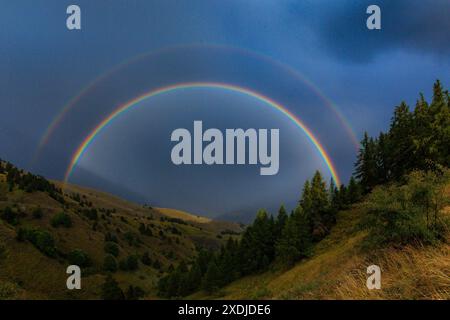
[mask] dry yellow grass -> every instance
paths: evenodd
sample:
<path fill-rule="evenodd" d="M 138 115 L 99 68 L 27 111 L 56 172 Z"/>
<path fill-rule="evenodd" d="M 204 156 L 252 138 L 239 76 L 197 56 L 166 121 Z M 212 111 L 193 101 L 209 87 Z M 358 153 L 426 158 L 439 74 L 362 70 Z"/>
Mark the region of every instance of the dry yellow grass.
<path fill-rule="evenodd" d="M 161 212 L 165 215 L 172 218 L 178 218 L 186 221 L 190 221 L 198 223 L 207 223 L 211 222 L 211 219 L 197 215 L 191 214 L 180 210 L 167 208 L 155 208 L 160 212 Z"/>
<path fill-rule="evenodd" d="M 267 272 L 263 274 L 246 277 L 231 284 L 225 288 L 216 297 L 208 297 L 201 293 L 191 296 L 195 298 L 246 299 L 250 298 L 259 299 L 446 299 L 450 298 L 450 241 L 435 246 L 419 247 L 408 246 L 401 249 L 388 248 L 383 250 L 365 251 L 360 245 L 366 234 L 357 228 L 359 219 L 364 213 L 364 208 L 355 207 L 349 210 L 339 213 L 337 224 L 329 236 L 318 244 L 312 257 L 301 262 L 289 270 L 285 271 Z M 367 275 L 366 271 L 368 266 L 374 264 L 381 267 L 381 290 L 370 290 L 366 287 Z M 443 212 L 450 212 L 448 206 Z"/>

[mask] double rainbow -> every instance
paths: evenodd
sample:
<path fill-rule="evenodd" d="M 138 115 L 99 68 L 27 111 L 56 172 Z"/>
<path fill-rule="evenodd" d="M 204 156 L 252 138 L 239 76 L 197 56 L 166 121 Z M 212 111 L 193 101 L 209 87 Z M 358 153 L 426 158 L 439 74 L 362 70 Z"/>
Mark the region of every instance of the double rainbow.
<path fill-rule="evenodd" d="M 328 168 L 336 185 L 340 187 L 341 183 L 336 169 L 325 149 L 309 128 L 297 117 L 282 105 L 267 97 L 259 93 L 246 88 L 224 83 L 206 82 L 190 82 L 188 83 L 181 83 L 163 87 L 143 94 L 124 104 L 118 107 L 94 128 L 78 147 L 72 157 L 69 165 L 65 173 L 64 182 L 68 182 L 71 175 L 78 162 L 99 133 L 111 123 L 115 119 L 122 114 L 144 100 L 154 97 L 158 95 L 182 89 L 201 88 L 217 88 L 241 93 L 255 98 L 261 101 L 285 115 L 299 128 L 304 132 L 310 141 L 317 150 Z"/>
<path fill-rule="evenodd" d="M 100 83 L 119 71 L 132 64 L 147 58 L 167 53 L 172 51 L 190 48 L 212 48 L 226 51 L 235 52 L 255 58 L 264 61 L 269 64 L 276 66 L 289 74 L 295 79 L 299 80 L 312 90 L 336 116 L 339 121 L 347 133 L 356 150 L 359 148 L 359 142 L 351 125 L 337 105 L 330 99 L 310 80 L 293 68 L 288 65 L 261 53 L 254 52 L 248 49 L 216 44 L 193 44 L 189 45 L 184 45 L 169 47 L 147 53 L 140 54 L 117 65 L 96 77 L 75 96 L 66 103 L 58 114 L 54 118 L 41 137 L 37 149 L 35 153 L 33 162 L 38 159 L 42 149 L 46 146 L 54 132 L 61 124 L 69 112 L 76 107 L 82 98 L 88 95 Z"/>

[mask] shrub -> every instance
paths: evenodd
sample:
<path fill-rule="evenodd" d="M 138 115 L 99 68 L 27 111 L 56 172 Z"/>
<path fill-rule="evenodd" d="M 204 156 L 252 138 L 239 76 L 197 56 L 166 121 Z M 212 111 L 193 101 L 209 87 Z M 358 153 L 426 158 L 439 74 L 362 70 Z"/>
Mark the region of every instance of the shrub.
<path fill-rule="evenodd" d="M 150 257 L 148 252 L 145 252 L 142 257 L 141 260 L 141 262 L 145 265 L 150 266 L 152 265 L 152 261 Z"/>
<path fill-rule="evenodd" d="M 41 208 L 39 207 L 37 208 L 35 208 L 32 213 L 32 217 L 35 219 L 41 219 L 43 216 L 43 212 Z"/>
<path fill-rule="evenodd" d="M 138 286 L 134 286 L 130 285 L 126 293 L 126 299 L 129 300 L 137 300 L 145 295 L 145 291 L 141 288 Z"/>
<path fill-rule="evenodd" d="M 133 271 L 137 269 L 138 269 L 138 257 L 135 255 L 130 255 L 126 258 L 121 260 L 119 264 L 120 269 L 124 271 Z"/>
<path fill-rule="evenodd" d="M 20 287 L 16 284 L 10 282 L 6 282 L 0 281 L 0 300 L 18 299 L 17 297 L 20 291 Z"/>
<path fill-rule="evenodd" d="M 125 298 L 123 291 L 120 288 L 116 280 L 110 275 L 108 275 L 105 280 L 104 284 L 102 286 L 102 292 L 101 296 L 103 300 L 124 300 Z"/>
<path fill-rule="evenodd" d="M 68 260 L 71 265 L 76 265 L 80 267 L 88 267 L 92 264 L 91 260 L 87 254 L 81 250 L 79 249 L 75 249 L 68 254 Z"/>
<path fill-rule="evenodd" d="M 84 215 L 90 220 L 97 221 L 98 219 L 98 213 L 96 209 L 94 208 L 90 208 L 92 209 L 87 209 L 84 211 Z"/>
<path fill-rule="evenodd" d="M 130 231 L 129 231 L 125 233 L 124 236 L 125 239 L 130 246 L 138 246 L 140 241 L 137 235 Z"/>
<path fill-rule="evenodd" d="M 61 212 L 52 217 L 52 218 L 50 222 L 52 226 L 53 227 L 58 228 L 56 227 L 62 226 L 66 228 L 68 228 L 72 226 L 72 221 L 70 217 L 67 213 L 63 212 Z"/>
<path fill-rule="evenodd" d="M 117 264 L 116 260 L 114 256 L 110 254 L 107 254 L 104 259 L 103 268 L 105 271 L 112 272 L 116 272 L 117 270 Z"/>
<path fill-rule="evenodd" d="M 143 235 L 150 236 L 154 235 L 152 233 L 152 231 L 148 226 L 143 223 L 140 223 L 139 230 L 139 232 Z"/>
<path fill-rule="evenodd" d="M 16 213 L 9 207 L 5 207 L 3 210 L 2 214 L 0 216 L 1 219 L 8 223 L 12 225 L 17 225 L 18 221 L 18 217 Z"/>
<path fill-rule="evenodd" d="M 0 244 L 0 260 L 2 260 L 6 255 L 6 249 L 4 245 Z"/>
<path fill-rule="evenodd" d="M 119 249 L 118 245 L 114 242 L 111 242 L 109 241 L 105 243 L 104 248 L 105 253 L 107 253 L 112 255 L 115 257 L 117 257 L 119 254 Z"/>
<path fill-rule="evenodd" d="M 35 229 L 19 228 L 17 232 L 17 239 L 20 241 L 24 241 L 28 240 L 40 251 L 46 255 L 50 257 L 56 257 L 57 253 L 53 236 L 47 231 L 42 229 L 37 228 Z"/>
<path fill-rule="evenodd" d="M 117 236 L 111 233 L 112 232 L 107 232 L 105 235 L 105 241 L 108 242 L 108 241 L 118 243 L 118 241 Z"/>
<path fill-rule="evenodd" d="M 381 244 L 399 244 L 399 245 L 420 243 L 429 244 L 433 243 L 444 238 L 450 224 L 439 214 L 448 201 L 445 197 L 443 187 L 448 179 L 448 173 L 442 174 L 414 172 L 407 177 L 406 183 L 402 185 L 394 184 L 375 188 L 367 200 L 368 214 L 363 222 L 363 226 L 369 229 L 369 236 L 366 240 L 366 244 L 372 245 Z"/>
<path fill-rule="evenodd" d="M 161 268 L 161 264 L 159 260 L 155 259 L 153 262 L 153 268 L 154 268 L 158 270 L 162 269 Z"/>

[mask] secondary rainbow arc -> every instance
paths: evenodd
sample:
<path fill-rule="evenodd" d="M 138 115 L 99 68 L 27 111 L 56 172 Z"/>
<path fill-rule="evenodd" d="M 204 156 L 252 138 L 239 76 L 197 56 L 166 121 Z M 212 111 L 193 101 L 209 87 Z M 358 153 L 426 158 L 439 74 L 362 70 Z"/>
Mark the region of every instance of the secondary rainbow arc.
<path fill-rule="evenodd" d="M 85 95 L 103 80 L 108 78 L 108 77 L 124 67 L 149 56 L 158 54 L 178 48 L 193 47 L 218 48 L 237 51 L 246 54 L 260 58 L 280 67 L 285 70 L 304 83 L 321 99 L 322 99 L 329 108 L 334 112 L 349 135 L 354 146 L 358 150 L 359 142 L 349 122 L 343 114 L 339 107 L 330 99 L 310 80 L 290 66 L 274 59 L 261 53 L 257 53 L 245 48 L 241 48 L 216 44 L 211 44 L 207 45 L 201 44 L 192 44 L 188 46 L 184 45 L 169 47 L 147 53 L 140 54 L 117 65 L 96 77 L 75 96 L 71 98 L 51 122 L 40 139 L 37 149 L 33 158 L 33 162 L 38 158 L 41 151 L 45 145 L 49 142 L 50 138 L 56 129 L 62 122 L 66 116 L 75 106 L 80 100 Z"/>
<path fill-rule="evenodd" d="M 341 182 L 337 171 L 331 159 L 325 149 L 309 128 L 295 115 L 285 107 L 270 98 L 250 89 L 226 83 L 198 82 L 190 82 L 188 83 L 180 83 L 159 88 L 143 94 L 118 107 L 94 128 L 78 147 L 72 157 L 69 165 L 65 173 L 64 182 L 68 182 L 71 175 L 78 162 L 99 133 L 115 119 L 120 115 L 139 103 L 143 100 L 176 90 L 196 88 L 217 88 L 241 93 L 255 98 L 263 102 L 287 116 L 290 120 L 294 122 L 296 126 L 302 130 L 319 153 L 326 165 L 336 185 L 340 186 Z"/>

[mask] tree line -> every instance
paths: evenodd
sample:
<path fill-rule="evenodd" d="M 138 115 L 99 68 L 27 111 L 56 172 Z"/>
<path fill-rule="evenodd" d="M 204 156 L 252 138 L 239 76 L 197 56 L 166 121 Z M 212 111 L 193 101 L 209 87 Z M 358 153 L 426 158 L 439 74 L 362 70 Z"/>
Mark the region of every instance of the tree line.
<path fill-rule="evenodd" d="M 359 200 L 359 186 L 353 178 L 347 187 L 337 188 L 332 180 L 328 186 L 318 170 L 311 179 L 305 182 L 297 207 L 289 215 L 283 204 L 279 209 L 277 216 L 269 215 L 266 210 L 259 210 L 253 223 L 246 228 L 239 241 L 229 237 L 226 243 L 216 252 L 200 249 L 195 259 L 189 263 L 184 261 L 165 276 L 161 278 L 158 284 L 159 296 L 167 298 L 185 296 L 201 289 L 211 293 L 236 279 L 247 275 L 265 271 L 271 267 L 286 267 L 290 266 L 311 254 L 313 244 L 324 238 L 330 231 L 336 220 L 336 212 Z"/>
<path fill-rule="evenodd" d="M 372 239 L 379 239 L 375 243 L 392 242 L 397 240 L 410 241 L 420 235 L 419 240 L 439 238 L 443 234 L 435 232 L 437 224 L 432 225 L 428 206 L 436 201 L 430 195 L 434 181 L 443 181 L 443 174 L 450 163 L 450 121 L 449 92 L 443 89 L 439 80 L 434 83 L 432 100 L 429 104 L 421 94 L 412 112 L 404 101 L 395 108 L 388 132 L 379 134 L 377 138 L 369 137 L 366 131 L 363 138 L 355 166 L 355 172 L 347 185 L 335 186 L 332 180 L 327 187 L 320 172 L 316 172 L 311 180 L 305 182 L 298 205 L 289 215 L 282 205 L 276 218 L 263 210 L 259 211 L 253 223 L 247 227 L 240 240 L 235 240 L 230 237 L 224 246 L 217 252 L 200 250 L 196 258 L 189 263 L 183 261 L 158 282 L 159 295 L 166 298 L 186 296 L 201 289 L 211 293 L 238 278 L 266 270 L 270 267 L 287 267 L 311 255 L 313 245 L 328 235 L 336 220 L 336 213 L 361 200 L 363 196 L 379 185 L 386 185 L 403 182 L 405 186 L 394 185 L 377 191 L 368 199 L 370 210 L 366 220 Z M 390 208 L 385 206 L 382 198 L 392 200 Z M 393 213 L 393 207 L 402 209 L 401 215 Z M 409 175 L 414 170 L 421 170 L 426 173 Z M 410 207 L 401 206 L 405 199 L 411 203 Z M 426 217 L 426 228 L 423 228 L 422 217 Z M 436 178 L 422 178 L 430 174 Z M 410 193 L 405 196 L 405 189 Z M 424 184 L 426 180 L 433 183 Z"/>
<path fill-rule="evenodd" d="M 3 162 L 0 158 L 0 174 L 5 174 L 8 187 L 8 191 L 11 192 L 16 188 L 23 190 L 29 193 L 36 191 L 40 191 L 45 192 L 51 197 L 57 201 L 64 204 L 64 198 L 61 189 L 57 188 L 54 184 L 50 182 L 46 179 L 44 177 L 20 170 L 9 162 Z"/>
<path fill-rule="evenodd" d="M 450 100 L 448 90 L 443 89 L 441 82 L 437 80 L 433 87 L 433 94 L 431 104 L 426 101 L 421 93 L 413 111 L 403 100 L 395 109 L 389 129 L 386 133 L 381 132 L 377 138 L 370 137 L 366 132 L 362 141 L 355 168 L 355 176 L 360 182 L 363 192 L 367 193 L 377 185 L 402 180 L 410 172 L 414 170 L 433 171 L 440 171 L 440 167 L 450 167 Z"/>

